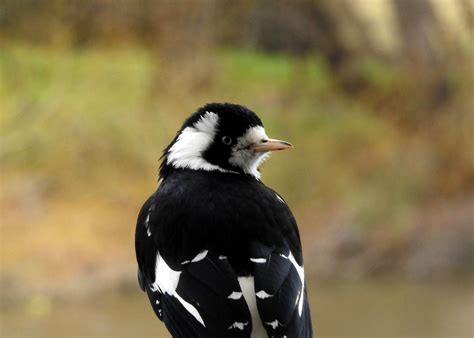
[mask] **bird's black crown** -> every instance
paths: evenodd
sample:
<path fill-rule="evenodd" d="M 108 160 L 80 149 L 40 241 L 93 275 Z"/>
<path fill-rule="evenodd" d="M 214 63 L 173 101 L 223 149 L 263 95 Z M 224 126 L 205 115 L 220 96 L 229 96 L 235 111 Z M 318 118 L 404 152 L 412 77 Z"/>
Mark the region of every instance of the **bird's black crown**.
<path fill-rule="evenodd" d="M 191 126 L 204 116 L 208 112 L 216 113 L 219 117 L 221 129 L 231 130 L 234 129 L 235 134 L 240 135 L 251 126 L 263 126 L 262 122 L 256 114 L 245 106 L 231 103 L 209 103 L 200 108 L 185 121 L 181 129 L 182 130 L 187 127 Z"/>

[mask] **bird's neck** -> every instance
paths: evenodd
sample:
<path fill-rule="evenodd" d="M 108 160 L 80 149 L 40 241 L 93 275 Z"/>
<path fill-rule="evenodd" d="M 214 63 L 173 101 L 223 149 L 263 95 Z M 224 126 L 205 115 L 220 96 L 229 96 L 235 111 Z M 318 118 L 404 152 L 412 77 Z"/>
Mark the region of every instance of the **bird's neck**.
<path fill-rule="evenodd" d="M 224 169 L 218 170 L 208 170 L 200 168 L 199 169 L 185 168 L 177 167 L 173 165 L 167 164 L 163 161 L 160 166 L 158 173 L 158 178 L 160 182 L 164 180 L 171 175 L 175 174 L 174 173 L 186 171 L 187 172 L 203 172 L 212 173 L 214 172 L 220 175 L 229 175 L 235 177 L 244 177 L 253 180 L 260 181 L 260 175 L 257 177 L 254 175 L 246 173 L 240 170 L 228 170 Z"/>

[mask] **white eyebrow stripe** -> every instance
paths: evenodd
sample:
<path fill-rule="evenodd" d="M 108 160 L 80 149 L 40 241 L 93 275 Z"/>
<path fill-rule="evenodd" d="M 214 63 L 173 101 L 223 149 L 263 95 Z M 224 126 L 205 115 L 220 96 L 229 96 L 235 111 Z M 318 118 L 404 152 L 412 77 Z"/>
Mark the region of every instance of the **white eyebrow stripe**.
<path fill-rule="evenodd" d="M 213 141 L 218 126 L 219 118 L 217 114 L 212 112 L 206 112 L 194 125 L 183 129 L 175 142 L 167 152 L 167 164 L 171 165 L 177 168 L 211 171 L 216 171 L 232 173 L 238 173 L 217 166 L 208 162 L 202 157 L 202 153 L 206 150 Z"/>

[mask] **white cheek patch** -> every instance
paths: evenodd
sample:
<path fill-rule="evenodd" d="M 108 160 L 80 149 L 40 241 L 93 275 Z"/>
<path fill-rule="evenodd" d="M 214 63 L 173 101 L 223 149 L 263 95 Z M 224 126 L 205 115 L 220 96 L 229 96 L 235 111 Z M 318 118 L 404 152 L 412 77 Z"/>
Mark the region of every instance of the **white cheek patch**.
<path fill-rule="evenodd" d="M 258 170 L 259 165 L 270 156 L 270 152 L 256 152 L 249 149 L 244 149 L 249 145 L 268 138 L 264 129 L 262 126 L 255 126 L 250 128 L 249 128 L 245 134 L 237 139 L 237 143 L 233 148 L 231 158 L 228 160 L 231 164 L 242 169 L 246 173 L 260 179 L 260 173 Z"/>
<path fill-rule="evenodd" d="M 231 173 L 237 173 L 236 171 L 228 170 L 214 164 L 210 163 L 203 158 L 203 154 L 209 147 L 214 140 L 218 128 L 219 118 L 217 114 L 212 112 L 206 112 L 194 125 L 183 129 L 175 142 L 168 151 L 167 156 L 167 164 L 171 165 L 176 168 L 190 169 L 195 170 L 217 171 Z M 253 176 L 258 179 L 260 178 L 259 165 L 270 156 L 270 152 L 256 152 L 245 148 L 249 145 L 268 138 L 262 126 L 255 126 L 248 129 L 245 134 L 237 139 L 237 142 L 232 149 L 231 157 L 229 159 L 230 164 Z"/>
<path fill-rule="evenodd" d="M 212 112 L 206 112 L 199 121 L 195 123 L 192 127 L 188 127 L 182 130 L 173 146 L 168 150 L 167 157 L 167 164 L 173 165 L 176 168 L 183 168 L 197 170 L 204 170 L 209 171 L 216 170 L 224 172 L 229 172 L 229 171 L 208 162 L 202 157 L 203 152 L 206 150 L 213 141 L 216 133 L 219 120 L 218 115 Z"/>

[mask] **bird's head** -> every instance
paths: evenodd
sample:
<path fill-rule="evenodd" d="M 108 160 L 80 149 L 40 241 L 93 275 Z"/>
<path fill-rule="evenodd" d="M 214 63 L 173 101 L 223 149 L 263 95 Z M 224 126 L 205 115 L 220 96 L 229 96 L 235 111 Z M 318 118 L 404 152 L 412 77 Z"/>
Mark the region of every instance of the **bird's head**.
<path fill-rule="evenodd" d="M 253 112 L 244 106 L 226 103 L 210 103 L 199 109 L 186 120 L 174 139 L 164 152 L 160 171 L 160 175 L 163 179 L 170 171 L 177 168 L 197 170 L 216 171 L 247 174 L 259 179 L 260 175 L 258 168 L 261 163 L 267 158 L 270 151 L 283 150 L 292 146 L 288 142 L 268 138 L 260 118 Z"/>

